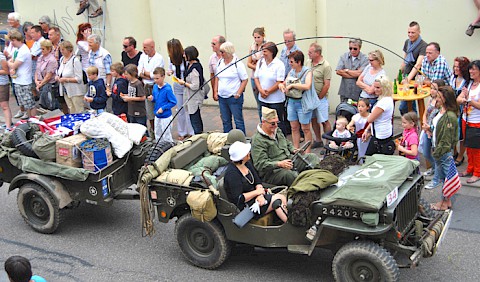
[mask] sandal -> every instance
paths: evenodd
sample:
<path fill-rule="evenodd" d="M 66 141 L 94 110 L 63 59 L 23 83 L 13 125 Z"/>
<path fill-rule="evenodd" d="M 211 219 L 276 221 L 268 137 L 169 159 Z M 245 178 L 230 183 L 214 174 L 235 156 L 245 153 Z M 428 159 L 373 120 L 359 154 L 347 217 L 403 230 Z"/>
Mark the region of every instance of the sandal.
<path fill-rule="evenodd" d="M 472 175 L 474 174 L 465 172 L 461 172 L 457 175 L 459 175 L 459 177 L 467 177 L 474 176 Z"/>
<path fill-rule="evenodd" d="M 465 157 L 462 157 L 462 159 L 460 161 L 456 159 L 455 160 L 454 162 L 456 167 L 461 166 L 463 164 Z"/>
<path fill-rule="evenodd" d="M 473 176 L 466 181 L 466 182 L 470 184 L 471 184 L 475 183 L 480 180 L 480 177 L 474 176 Z"/>

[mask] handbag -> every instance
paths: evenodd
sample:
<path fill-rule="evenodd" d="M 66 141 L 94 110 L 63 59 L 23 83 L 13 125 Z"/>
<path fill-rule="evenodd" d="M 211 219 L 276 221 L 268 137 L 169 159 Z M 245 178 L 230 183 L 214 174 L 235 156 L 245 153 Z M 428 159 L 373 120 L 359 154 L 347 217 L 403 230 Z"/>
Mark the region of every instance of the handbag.
<path fill-rule="evenodd" d="M 465 147 L 477 149 L 480 149 L 480 128 L 468 126 L 468 111 L 466 114 L 466 123 L 465 134 L 464 143 Z M 468 104 L 467 107 L 468 109 Z"/>
<path fill-rule="evenodd" d="M 54 110 L 58 108 L 59 104 L 52 90 L 52 85 L 51 83 L 47 83 L 41 87 L 39 92 L 40 94 L 40 99 L 39 103 L 42 108 L 50 110 Z"/>
<path fill-rule="evenodd" d="M 320 100 L 316 92 L 315 87 L 313 80 L 313 74 L 312 77 L 312 82 L 311 87 L 309 90 L 305 90 L 304 92 L 301 100 L 303 113 L 307 113 L 312 111 L 316 109 L 320 106 Z"/>
<path fill-rule="evenodd" d="M 245 226 L 254 216 L 254 213 L 246 204 L 245 208 L 232 219 L 233 223 L 239 228 L 241 228 Z"/>
<path fill-rule="evenodd" d="M 302 98 L 303 94 L 305 91 L 306 90 L 301 90 L 294 88 L 292 88 L 286 92 L 285 95 L 290 98 L 297 99 L 298 99 Z M 289 75 L 286 79 L 286 84 L 287 86 L 291 84 L 300 83 L 302 83 L 302 81 L 301 81 L 307 71 L 308 70 L 304 70 L 301 76 L 298 78 L 290 76 Z M 313 80 L 312 83 L 313 85 Z"/>

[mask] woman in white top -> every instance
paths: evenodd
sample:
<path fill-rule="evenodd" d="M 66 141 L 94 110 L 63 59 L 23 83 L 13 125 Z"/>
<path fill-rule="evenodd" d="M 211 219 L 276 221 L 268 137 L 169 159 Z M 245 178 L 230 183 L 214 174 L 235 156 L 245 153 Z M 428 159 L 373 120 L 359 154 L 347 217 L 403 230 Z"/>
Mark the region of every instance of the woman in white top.
<path fill-rule="evenodd" d="M 449 84 L 455 92 L 456 97 L 459 96 L 463 88 L 467 86 L 470 79 L 468 68 L 470 61 L 468 58 L 461 56 L 463 57 L 456 57 L 454 60 L 453 72 L 449 82 Z M 461 131 L 461 127 L 462 119 L 460 114 L 459 121 L 459 151 L 455 145 L 454 152 L 455 164 L 457 167 L 464 163 L 464 157 L 466 149 L 464 145 L 463 135 Z M 460 112 L 464 111 L 463 110 L 463 106 L 464 105 L 460 104 Z"/>
<path fill-rule="evenodd" d="M 184 87 L 174 80 L 173 81 L 173 91 L 175 95 L 177 102 L 177 109 L 178 113 L 176 114 L 177 126 L 178 140 L 182 141 L 187 138 L 193 135 L 194 133 L 189 117 L 185 109 L 182 108 L 184 102 L 183 95 L 184 91 Z M 184 74 L 187 68 L 187 64 L 183 56 L 184 50 L 182 45 L 179 39 L 172 39 L 167 42 L 167 49 L 169 57 L 169 65 L 167 75 L 171 76 L 172 75 L 178 79 L 184 80 L 185 78 Z"/>
<path fill-rule="evenodd" d="M 385 71 L 382 66 L 384 65 L 384 56 L 380 50 L 376 50 L 369 53 L 368 56 L 370 63 L 363 71 L 361 75 L 358 78 L 356 84 L 358 86 L 363 90 L 360 94 L 360 98 L 366 98 L 370 100 L 371 107 L 373 107 L 377 101 L 377 95 L 375 95 L 374 90 L 373 84 L 376 79 L 381 76 L 385 76 Z"/>
<path fill-rule="evenodd" d="M 87 39 L 92 33 L 92 27 L 90 23 L 83 23 L 78 26 L 77 37 L 76 44 L 77 42 L 77 48 L 76 55 L 77 57 L 78 55 L 82 65 L 82 69 L 86 71 L 86 70 L 89 66 L 89 62 L 88 58 L 89 48 Z"/>
<path fill-rule="evenodd" d="M 270 108 L 275 109 L 279 118 L 279 127 L 286 137 L 287 133 L 285 122 L 285 94 L 279 89 L 279 85 L 284 81 L 285 75 L 285 65 L 276 57 L 278 50 L 274 42 L 267 42 L 262 46 L 263 50 L 263 58 L 258 61 L 254 77 L 255 77 L 255 84 L 259 92 L 258 97 L 261 105 Z"/>
<path fill-rule="evenodd" d="M 463 105 L 462 122 L 462 130 L 464 137 L 467 123 L 469 127 L 480 128 L 480 60 L 473 60 L 469 66 L 470 82 L 468 87 L 464 87 L 456 102 Z M 471 144 L 479 144 L 480 140 L 469 140 L 465 137 L 465 145 L 467 153 L 467 160 L 468 166 L 464 172 L 459 173 L 460 178 L 470 176 L 466 183 L 474 183 L 480 180 L 480 149 L 475 146 L 471 146 Z M 478 139 L 476 136 L 471 139 Z"/>
<path fill-rule="evenodd" d="M 220 51 L 222 54 L 222 58 L 219 62 L 216 69 L 215 87 L 213 91 L 213 95 L 214 99 L 219 101 L 220 112 L 223 126 L 223 132 L 226 133 L 233 129 L 232 120 L 232 115 L 235 122 L 235 128 L 241 130 L 245 135 L 246 133 L 242 110 L 244 99 L 243 94 L 248 80 L 248 75 L 245 66 L 241 61 L 237 62 L 234 46 L 232 43 L 227 41 L 220 46 Z"/>
<path fill-rule="evenodd" d="M 253 30 L 252 34 L 254 41 L 250 47 L 249 52 L 252 55 L 248 57 L 247 67 L 252 69 L 251 82 L 253 93 L 257 104 L 257 108 L 260 118 L 261 114 L 261 107 L 258 98 L 258 90 L 255 85 L 254 76 L 257 62 L 263 57 L 263 52 L 259 51 L 264 43 L 266 42 L 265 35 L 265 31 L 264 27 L 258 27 Z"/>
<path fill-rule="evenodd" d="M 362 136 L 362 140 L 366 140 L 371 136 L 365 155 L 369 156 L 378 153 L 380 154 L 393 155 L 396 147 L 392 138 L 393 132 L 393 127 L 392 120 L 394 109 L 394 102 L 392 96 L 392 84 L 386 76 L 380 76 L 373 84 L 375 94 L 378 98 L 378 102 L 372 109 L 371 113 L 366 120 L 370 123 Z"/>
<path fill-rule="evenodd" d="M 59 46 L 62 56 L 57 73 L 56 79 L 60 84 L 59 91 L 60 89 L 60 95 L 64 97 L 66 103 L 70 114 L 83 112 L 84 106 L 83 98 L 86 91 L 86 87 L 83 81 L 82 65 L 79 59 L 73 55 L 73 46 L 71 42 L 67 41 L 63 41 Z"/>

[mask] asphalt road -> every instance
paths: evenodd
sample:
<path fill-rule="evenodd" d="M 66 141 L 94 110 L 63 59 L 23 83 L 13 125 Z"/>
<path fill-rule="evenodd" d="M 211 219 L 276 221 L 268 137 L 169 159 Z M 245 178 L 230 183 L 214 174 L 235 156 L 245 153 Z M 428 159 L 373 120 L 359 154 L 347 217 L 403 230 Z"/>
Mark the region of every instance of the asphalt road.
<path fill-rule="evenodd" d="M 156 234 L 151 238 L 141 237 L 140 218 L 140 207 L 138 201 L 116 201 L 112 207 L 105 208 L 83 204 L 77 209 L 67 211 L 65 220 L 54 234 L 46 235 L 37 233 L 24 223 L 18 211 L 16 203 L 16 192 L 7 194 L 8 185 L 4 184 L 0 191 L 0 263 L 2 264 L 9 256 L 18 254 L 30 258 L 35 273 L 44 276 L 49 281 L 111 281 L 115 280 L 134 281 L 282 281 L 332 281 L 331 267 L 333 256 L 331 252 L 317 249 L 311 257 L 291 254 L 283 250 L 267 250 L 238 247 L 227 262 L 217 270 L 211 271 L 200 269 L 189 264 L 183 257 L 177 245 L 174 235 L 174 221 L 168 224 L 156 223 Z M 480 236 L 479 232 L 480 224 L 478 216 L 480 209 L 478 203 L 480 192 L 471 188 L 465 188 L 456 198 L 454 218 L 447 237 L 438 254 L 432 258 L 423 260 L 419 267 L 412 269 L 401 269 L 401 281 L 479 281 L 480 271 L 477 266 Z M 432 199 L 439 191 L 428 191 L 424 193 L 427 199 Z"/>

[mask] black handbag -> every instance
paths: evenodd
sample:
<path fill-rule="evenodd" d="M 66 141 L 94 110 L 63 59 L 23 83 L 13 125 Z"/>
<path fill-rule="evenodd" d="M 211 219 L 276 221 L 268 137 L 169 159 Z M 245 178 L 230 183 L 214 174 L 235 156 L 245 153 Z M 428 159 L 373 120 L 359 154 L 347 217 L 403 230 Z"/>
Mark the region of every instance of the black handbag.
<path fill-rule="evenodd" d="M 466 115 L 466 123 L 465 134 L 464 143 L 465 147 L 477 149 L 480 149 L 480 128 L 468 126 L 468 112 Z"/>

